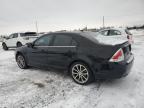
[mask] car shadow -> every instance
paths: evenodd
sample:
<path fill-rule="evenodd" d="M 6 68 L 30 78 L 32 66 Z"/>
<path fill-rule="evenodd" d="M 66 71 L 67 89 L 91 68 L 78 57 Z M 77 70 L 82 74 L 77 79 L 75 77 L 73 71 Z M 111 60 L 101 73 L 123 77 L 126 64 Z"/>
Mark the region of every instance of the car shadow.
<path fill-rule="evenodd" d="M 65 76 L 66 77 L 70 77 L 69 73 L 67 71 L 59 70 L 51 69 L 47 69 L 35 67 L 30 67 L 29 69 L 31 70 L 40 72 L 45 73 L 49 73 L 60 76 L 61 77 Z"/>
<path fill-rule="evenodd" d="M 98 79 L 93 82 L 93 83 L 86 85 L 80 85 L 75 83 L 72 79 L 69 73 L 65 71 L 60 70 L 58 71 L 59 70 L 48 69 L 44 69 L 32 67 L 30 67 L 29 70 L 34 72 L 35 71 L 40 73 L 44 73 L 48 74 L 45 76 L 51 79 L 51 77 L 54 81 L 56 77 L 57 78 L 61 78 L 57 80 L 61 81 L 66 80 L 68 80 L 64 83 L 72 83 L 77 86 L 83 86 L 81 87 L 85 86 L 92 87 L 98 91 L 102 88 L 103 90 L 103 88 L 110 89 L 122 89 L 120 90 L 124 91 L 128 89 L 134 89 L 135 85 L 135 81 L 133 77 L 129 76 L 123 78 L 117 79 Z M 52 78 L 53 77 L 55 78 Z"/>

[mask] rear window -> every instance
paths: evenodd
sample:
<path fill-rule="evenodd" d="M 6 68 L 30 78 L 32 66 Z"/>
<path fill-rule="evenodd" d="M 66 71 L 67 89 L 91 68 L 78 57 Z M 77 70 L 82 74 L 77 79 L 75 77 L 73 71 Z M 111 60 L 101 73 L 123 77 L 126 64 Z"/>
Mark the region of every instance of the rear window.
<path fill-rule="evenodd" d="M 37 33 L 35 32 L 28 32 L 24 33 L 20 33 L 20 34 L 22 37 L 27 36 L 37 36 Z"/>
<path fill-rule="evenodd" d="M 88 39 L 94 42 L 98 43 L 98 40 L 96 38 L 98 34 L 97 32 L 84 32 L 80 34 L 82 35 Z"/>
<path fill-rule="evenodd" d="M 129 31 L 129 30 L 126 29 L 125 31 L 127 33 L 125 34 L 132 35 Z"/>
<path fill-rule="evenodd" d="M 101 31 L 100 34 L 106 36 L 108 35 L 108 30 L 103 30 L 105 31 Z"/>

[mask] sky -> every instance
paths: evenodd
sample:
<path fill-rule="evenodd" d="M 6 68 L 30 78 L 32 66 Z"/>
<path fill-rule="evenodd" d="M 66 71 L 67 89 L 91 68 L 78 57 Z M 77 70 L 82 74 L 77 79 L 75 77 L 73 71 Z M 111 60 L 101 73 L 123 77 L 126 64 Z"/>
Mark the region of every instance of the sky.
<path fill-rule="evenodd" d="M 102 26 L 102 19 L 104 15 L 105 21 L 105 26 L 124 26 L 143 25 L 144 23 L 144 0 L 0 0 L 0 34 L 8 34 L 16 32 L 35 31 L 36 31 L 36 21 L 38 25 L 38 31 L 41 32 L 55 31 L 62 30 L 71 30 L 76 29 L 83 28 L 87 26 L 89 28 L 98 28 Z"/>

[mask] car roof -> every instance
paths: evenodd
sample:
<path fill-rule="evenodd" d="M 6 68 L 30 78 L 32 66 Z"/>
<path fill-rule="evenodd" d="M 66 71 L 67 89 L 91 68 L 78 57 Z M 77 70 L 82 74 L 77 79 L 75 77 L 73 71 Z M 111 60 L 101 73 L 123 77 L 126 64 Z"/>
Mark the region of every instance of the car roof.
<path fill-rule="evenodd" d="M 85 38 L 96 43 L 99 41 L 95 38 L 93 37 L 97 35 L 95 35 L 96 33 L 97 32 L 83 31 L 63 31 L 65 32 L 61 31 L 63 32 L 59 32 L 47 33 L 50 34 L 64 34 L 76 36 L 80 36 Z"/>
<path fill-rule="evenodd" d="M 73 35 L 77 35 L 75 36 L 79 35 L 83 37 L 90 38 L 91 38 L 92 35 L 95 35 L 96 32 L 84 31 L 65 31 L 67 32 L 63 31 L 65 32 L 62 31 L 61 32 L 57 32 L 47 33 L 50 34 L 67 34 L 71 35 L 69 34 Z"/>

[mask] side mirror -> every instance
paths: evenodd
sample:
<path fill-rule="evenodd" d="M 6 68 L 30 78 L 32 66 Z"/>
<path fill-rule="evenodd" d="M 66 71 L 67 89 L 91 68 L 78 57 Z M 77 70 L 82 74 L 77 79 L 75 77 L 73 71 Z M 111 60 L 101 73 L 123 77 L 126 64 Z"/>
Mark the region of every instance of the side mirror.
<path fill-rule="evenodd" d="M 26 43 L 27 47 L 33 48 L 31 47 L 33 47 L 33 43 Z"/>

